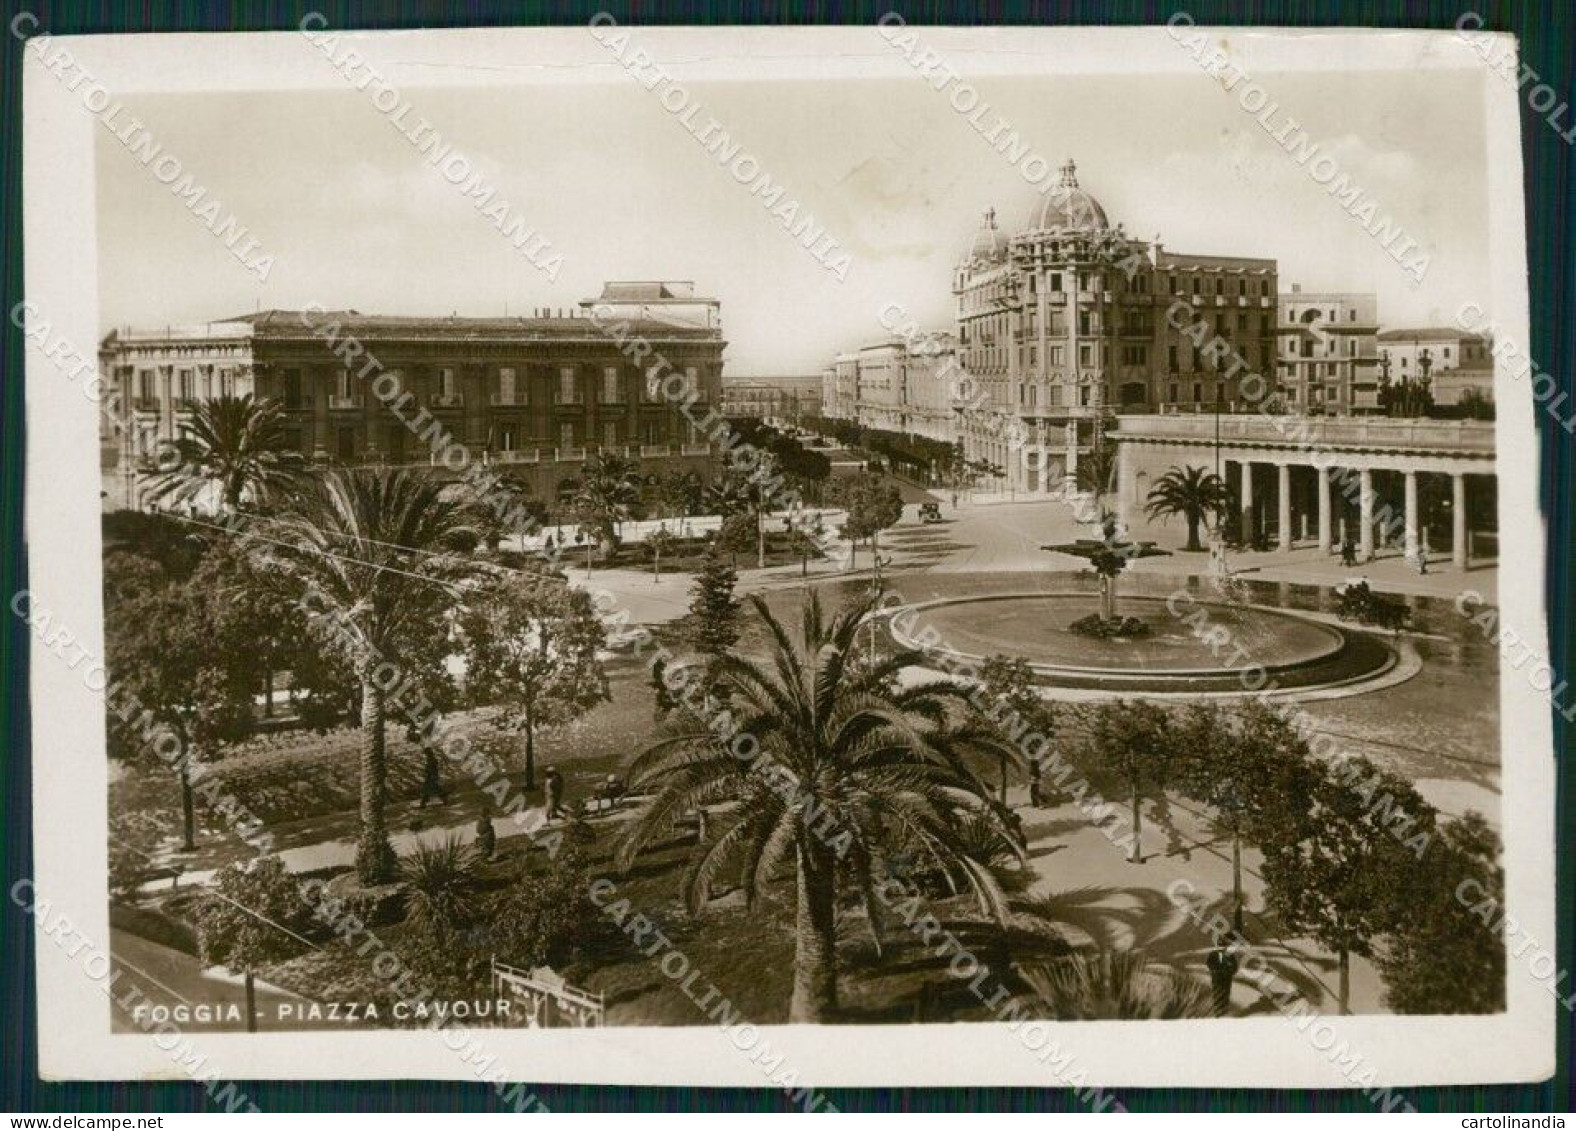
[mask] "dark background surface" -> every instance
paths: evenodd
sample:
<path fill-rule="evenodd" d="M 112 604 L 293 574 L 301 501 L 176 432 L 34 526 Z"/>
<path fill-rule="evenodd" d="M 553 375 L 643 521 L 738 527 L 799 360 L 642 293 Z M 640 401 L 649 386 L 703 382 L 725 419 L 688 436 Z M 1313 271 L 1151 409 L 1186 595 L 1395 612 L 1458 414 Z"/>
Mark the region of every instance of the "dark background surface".
<path fill-rule="evenodd" d="M 1576 110 L 1576 6 L 1565 0 L 1542 3 L 1268 2 L 1120 3 L 741 3 L 736 0 L 648 0 L 636 3 L 385 2 L 241 3 L 8 3 L 5 20 L 25 9 L 37 14 L 40 31 L 55 34 L 167 31 L 293 30 L 307 11 L 320 11 L 335 28 L 582 25 L 600 9 L 629 24 L 871 24 L 891 9 L 913 24 L 1156 25 L 1184 9 L 1202 26 L 1353 26 L 1450 29 L 1469 10 L 1483 16 L 1482 30 L 1514 32 L 1522 42 L 1522 61 Z M 32 923 L 10 899 L 0 900 L 0 1110 L 15 1112 L 203 1111 L 212 1101 L 196 1083 L 48 1084 L 37 1079 Z M 1576 357 L 1576 250 L 1571 231 L 1573 149 L 1521 99 L 1533 358 L 1572 396 Z M 0 647 L 5 686 L 0 705 L 0 851 L 6 888 L 32 870 L 30 758 L 49 755 L 31 751 L 27 673 L 29 629 L 20 619 L 6 615 Z M 485 1084 L 406 1081 L 243 1083 L 238 1084 L 263 1110 L 441 1111 L 498 1109 L 497 1093 Z M 1535 414 L 1543 438 L 1540 493 L 1547 522 L 1551 661 L 1565 679 L 1575 625 L 1570 615 L 1573 437 L 1543 412 Z M 0 365 L 0 529 L 6 551 L 0 563 L 0 594 L 6 598 L 28 585 L 23 533 L 24 435 L 23 339 L 7 316 Z M 791 1111 L 785 1093 L 770 1089 L 650 1088 L 541 1085 L 535 1094 L 553 1110 Z M 1085 1110 L 1071 1090 L 1015 1088 L 891 1089 L 826 1089 L 829 1100 L 845 1111 Z M 1115 1089 L 1120 1104 L 1133 1111 L 1371 1111 L 1361 1090 Z M 1495 1113 L 1572 1110 L 1572 1015 L 1561 1009 L 1558 1022 L 1559 1074 L 1543 1084 L 1403 1089 L 1419 1110 Z M 0 80 L 6 122 L 0 168 L 3 185 L 4 309 L 22 301 L 20 42 L 7 34 Z M 1558 760 L 1559 897 L 1557 957 L 1563 970 L 1576 968 L 1572 928 L 1572 820 L 1570 727 L 1554 712 Z"/>

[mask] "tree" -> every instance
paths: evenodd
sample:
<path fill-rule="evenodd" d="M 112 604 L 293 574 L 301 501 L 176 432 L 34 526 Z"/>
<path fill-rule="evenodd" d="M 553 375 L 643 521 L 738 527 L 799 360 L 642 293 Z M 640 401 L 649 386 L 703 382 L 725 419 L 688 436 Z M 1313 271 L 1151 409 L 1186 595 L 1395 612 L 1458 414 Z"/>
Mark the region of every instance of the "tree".
<path fill-rule="evenodd" d="M 535 739 L 540 730 L 565 722 L 609 698 L 608 681 L 598 653 L 606 647 L 606 632 L 588 593 L 573 587 L 559 575 L 543 572 L 513 576 L 490 587 L 460 615 L 460 627 L 467 664 L 467 686 L 473 701 L 501 706 L 496 725 L 517 730 L 525 736 L 525 789 L 534 789 Z"/>
<path fill-rule="evenodd" d="M 1226 485 L 1220 477 L 1199 467 L 1173 467 L 1158 479 L 1148 494 L 1145 512 L 1151 519 L 1180 514 L 1188 525 L 1188 539 L 1185 549 L 1190 552 L 1200 551 L 1199 526 L 1211 516 L 1219 516 L 1229 505 L 1230 496 Z"/>
<path fill-rule="evenodd" d="M 478 575 L 478 563 L 454 551 L 455 544 L 476 536 L 467 513 L 443 500 L 440 486 L 429 477 L 403 470 L 333 470 L 326 473 L 311 491 L 299 492 L 259 549 L 264 571 L 276 574 L 308 611 L 321 640 L 338 651 L 354 671 L 360 688 L 362 724 L 360 834 L 356 866 L 363 883 L 372 885 L 390 880 L 396 863 L 387 839 L 385 730 L 388 680 L 386 671 L 379 677 L 379 665 L 392 664 L 399 674 L 403 646 L 430 633 L 457 605 L 463 584 Z"/>
<path fill-rule="evenodd" d="M 710 663 L 731 653 L 739 639 L 741 606 L 735 594 L 737 574 L 732 565 L 713 547 L 707 554 L 692 584 L 689 608 L 688 642 Z"/>
<path fill-rule="evenodd" d="M 1033 669 L 1026 660 L 998 654 L 986 658 L 979 670 L 978 678 L 982 695 L 988 702 L 979 705 L 982 713 L 1001 734 L 1005 742 L 1019 744 L 1026 734 L 1037 733 L 1049 739 L 1054 731 L 1054 712 L 1050 703 L 1040 696 Z M 1003 757 L 1000 761 L 1000 804 L 1007 805 L 1008 761 Z"/>
<path fill-rule="evenodd" d="M 744 512 L 726 516 L 711 540 L 713 548 L 717 551 L 727 553 L 733 566 L 737 568 L 739 554 L 753 548 L 759 533 L 757 520 L 751 515 Z"/>
<path fill-rule="evenodd" d="M 804 514 L 797 514 L 788 520 L 787 526 L 791 550 L 801 557 L 801 578 L 808 578 L 808 563 L 812 556 L 819 557 L 821 553 L 821 546 L 827 534 L 826 528 L 821 515 L 817 512 L 809 514 L 807 519 Z"/>
<path fill-rule="evenodd" d="M 116 603 L 106 617 L 106 671 L 121 700 L 135 705 L 125 718 L 117 709 L 107 712 L 110 755 L 121 760 L 166 765 L 175 772 L 181 790 L 182 842 L 186 851 L 195 849 L 194 774 L 204 752 L 245 737 L 252 728 L 252 671 L 245 661 L 247 642 L 233 633 L 234 621 L 226 622 L 220 597 L 193 581 L 147 590 Z"/>
<path fill-rule="evenodd" d="M 1288 933 L 1306 933 L 1338 957 L 1340 1013 L 1349 1013 L 1350 956 L 1371 956 L 1377 938 L 1399 927 L 1406 911 L 1401 897 L 1420 881 L 1418 861 L 1397 830 L 1432 833 L 1436 813 L 1406 779 L 1378 768 L 1365 758 L 1352 757 L 1332 768 L 1322 767 L 1305 802 L 1306 819 L 1264 844 L 1263 875 L 1267 885 L 1268 904 Z"/>
<path fill-rule="evenodd" d="M 203 962 L 223 965 L 244 974 L 248 1032 L 256 1032 L 255 971 L 270 963 L 283 961 L 301 952 L 306 944 L 303 934 L 309 927 L 312 915 L 295 880 L 277 856 L 262 856 L 247 862 L 236 862 L 219 870 L 213 877 L 210 894 L 203 898 L 198 911 L 199 943 Z"/>
<path fill-rule="evenodd" d="M 108 600 L 127 567 L 135 563 L 142 573 L 149 564 L 155 566 L 166 581 L 179 581 L 189 578 L 210 545 L 203 535 L 208 532 L 184 520 L 156 512 L 121 510 L 105 513 L 101 523 L 105 569 L 105 595 Z M 109 569 L 112 560 L 117 569 Z"/>
<path fill-rule="evenodd" d="M 665 553 L 670 552 L 676 540 L 673 534 L 663 525 L 646 535 L 645 544 L 652 558 L 654 581 L 660 580 L 661 557 Z"/>
<path fill-rule="evenodd" d="M 836 923 L 840 881 L 866 894 L 883 852 L 907 834 L 922 836 L 931 858 L 957 871 L 986 908 L 1004 922 L 1005 902 L 987 866 L 969 857 L 962 843 L 966 822 L 977 815 L 994 822 L 1022 856 L 1022 842 L 967 764 L 971 756 L 993 756 L 1000 740 L 967 719 L 953 723 L 972 689 L 944 679 L 898 690 L 894 676 L 923 657 L 907 650 L 869 667 L 851 667 L 856 635 L 876 608 L 868 601 L 825 619 L 818 593 L 806 598 L 797 641 L 758 596 L 750 599 L 769 636 L 769 655 L 756 661 L 732 653 L 717 660 L 714 677 L 728 689 L 737 734 L 755 736 L 759 747 L 747 759 L 720 738 L 710 721 L 675 712 L 673 725 L 635 759 L 627 773 L 632 791 L 652 794 L 626 828 L 618 858 L 626 869 L 645 844 L 668 835 L 674 815 L 720 800 L 733 802 L 715 816 L 719 827 L 698 849 L 686 877 L 685 895 L 697 911 L 723 869 L 737 867 L 747 903 L 751 906 L 782 866 L 792 874 L 795 887 L 795 969 L 789 1021 L 818 1023 L 829 1019 L 837 1004 Z"/>
<path fill-rule="evenodd" d="M 605 546 L 607 559 L 612 560 L 617 554 L 623 522 L 638 516 L 641 501 L 642 483 L 634 461 L 622 455 L 609 452 L 597 452 L 586 461 L 578 490 L 573 499 L 573 507 L 587 533 L 595 533 Z"/>
<path fill-rule="evenodd" d="M 487 918 L 499 960 L 527 970 L 545 965 L 559 970 L 572 960 L 578 948 L 585 945 L 597 924 L 606 920 L 590 897 L 591 875 L 584 851 L 570 842 L 538 872 L 524 872 L 492 901 Z"/>
<path fill-rule="evenodd" d="M 838 502 L 846 510 L 846 518 L 839 534 L 851 543 L 868 538 L 872 553 L 879 560 L 879 533 L 900 521 L 904 509 L 900 490 L 881 476 L 867 471 L 840 481 L 836 494 Z"/>
<path fill-rule="evenodd" d="M 237 646 L 234 663 L 248 674 L 250 687 L 262 692 L 264 715 L 272 714 L 273 674 L 291 668 L 302 649 L 313 644 L 305 630 L 305 618 L 298 605 L 257 573 L 255 562 L 233 538 L 218 537 L 193 574 L 193 588 L 217 598 L 216 610 L 223 630 Z"/>
<path fill-rule="evenodd" d="M 1457 403 L 1457 414 L 1464 419 L 1493 421 L 1496 414 L 1495 405 L 1491 395 L 1481 389 L 1470 387 L 1463 390 Z"/>
<path fill-rule="evenodd" d="M 223 396 L 194 404 L 190 418 L 182 422 L 179 436 L 172 444 L 178 465 L 154 477 L 148 497 L 158 502 L 191 503 L 211 491 L 225 511 L 237 511 L 245 501 L 257 506 L 297 485 L 306 468 L 302 457 L 291 441 L 282 404 L 273 400 L 255 401 L 249 394 L 238 397 Z"/>
<path fill-rule="evenodd" d="M 1090 742 L 1096 759 L 1119 774 L 1130 796 L 1133 828 L 1130 862 L 1142 863 L 1142 823 L 1141 802 L 1146 794 L 1163 786 L 1168 777 L 1171 755 L 1172 738 L 1170 721 L 1164 710 L 1148 702 L 1118 700 L 1100 704 L 1093 713 L 1090 724 Z"/>
<path fill-rule="evenodd" d="M 676 517 L 685 518 L 702 513 L 706 492 L 705 485 L 696 471 L 674 471 L 662 478 L 659 489 L 660 498 L 665 511 Z"/>
<path fill-rule="evenodd" d="M 1214 1014 L 1208 990 L 1196 980 L 1176 969 L 1151 964 L 1143 953 L 1125 950 L 1078 954 L 1048 962 L 1019 965 L 1018 970 L 1050 1017 L 1059 1021 L 1116 1020 L 1162 1020 L 1210 1017 Z"/>
<path fill-rule="evenodd" d="M 400 862 L 400 877 L 404 885 L 408 924 L 425 935 L 438 949 L 447 946 L 454 936 L 468 925 L 478 910 L 478 888 L 474 854 L 452 834 L 433 844 L 419 844 L 411 854 Z"/>
<path fill-rule="evenodd" d="M 1300 819 L 1314 776 L 1306 743 L 1280 714 L 1257 700 L 1244 700 L 1230 710 L 1210 703 L 1190 706 L 1176 730 L 1174 780 L 1184 795 L 1211 808 L 1216 822 L 1232 839 L 1234 926 L 1241 932 L 1243 909 L 1241 848 L 1244 839 L 1258 844 L 1269 840 Z"/>
<path fill-rule="evenodd" d="M 1463 817 L 1441 823 L 1438 840 L 1429 848 L 1422 880 L 1403 893 L 1407 910 L 1375 956 L 1385 984 L 1385 1001 L 1391 1009 L 1404 1014 L 1479 1014 L 1503 1011 L 1506 997 L 1506 944 L 1502 932 L 1496 928 L 1504 913 L 1504 878 L 1499 837 L 1479 813 L 1469 812 Z"/>
<path fill-rule="evenodd" d="M 740 519 L 736 527 L 740 532 L 734 539 L 742 542 L 743 520 L 748 519 L 750 540 L 754 542 L 757 550 L 757 569 L 765 566 L 765 538 L 764 519 L 773 498 L 773 486 L 781 484 L 774 457 L 770 453 L 752 449 L 758 458 L 753 469 L 731 463 L 725 474 L 714 483 L 710 491 L 710 499 L 718 513 L 724 518 L 724 530 L 732 519 Z"/>
<path fill-rule="evenodd" d="M 532 497 L 528 483 L 509 473 L 497 473 L 490 476 L 484 487 L 469 491 L 464 500 L 477 534 L 478 542 L 489 551 L 496 551 L 504 539 L 531 533 L 544 525 L 548 516 L 546 503 Z"/>

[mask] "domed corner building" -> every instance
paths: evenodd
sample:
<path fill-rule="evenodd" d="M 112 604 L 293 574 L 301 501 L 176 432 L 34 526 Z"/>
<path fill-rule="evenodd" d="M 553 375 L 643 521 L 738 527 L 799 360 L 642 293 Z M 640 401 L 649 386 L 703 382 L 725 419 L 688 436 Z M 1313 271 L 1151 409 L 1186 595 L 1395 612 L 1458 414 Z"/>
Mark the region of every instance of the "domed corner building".
<path fill-rule="evenodd" d="M 1240 408 L 1242 378 L 1257 373 L 1273 385 L 1276 359 L 1277 263 L 1272 259 L 1184 254 L 1168 251 L 1160 241 L 1132 238 L 1078 178 L 1076 165 L 1070 159 L 1024 211 L 1024 226 L 1009 236 L 998 228 L 996 210 L 989 209 L 954 272 L 958 366 L 971 378 L 969 403 L 956 415 L 966 458 L 1001 468 L 1007 486 L 1016 492 L 1050 494 L 1076 473 L 1077 464 L 1124 415 L 1212 413 Z M 1125 518 L 1138 519 L 1144 485 L 1133 479 L 1112 492 Z M 1167 312 L 1179 299 L 1191 305 L 1192 315 L 1168 319 Z M 1242 365 L 1219 347 L 1209 348 L 1216 336 L 1229 343 Z"/>

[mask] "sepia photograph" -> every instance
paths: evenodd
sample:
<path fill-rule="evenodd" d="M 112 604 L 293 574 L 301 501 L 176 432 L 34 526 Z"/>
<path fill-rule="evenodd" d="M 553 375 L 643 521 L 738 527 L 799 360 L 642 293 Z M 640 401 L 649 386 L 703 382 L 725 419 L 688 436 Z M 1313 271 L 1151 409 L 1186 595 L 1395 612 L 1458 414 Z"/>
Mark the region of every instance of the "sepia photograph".
<path fill-rule="evenodd" d="M 741 1084 L 827 1111 L 831 1084 L 1031 1084 L 1072 1089 L 1088 1110 L 1123 1110 L 1120 1087 L 1224 1084 L 1357 1089 L 1377 1111 L 1414 1110 L 1407 1085 L 1540 1079 L 1553 1071 L 1555 1017 L 1576 1003 L 1554 947 L 1553 720 L 1576 706 L 1548 658 L 1537 445 L 1576 414 L 1530 355 L 1513 39 L 1473 24 L 1415 33 L 1212 30 L 1183 12 L 1150 29 L 941 29 L 889 14 L 863 28 L 632 28 L 606 12 L 556 30 L 354 32 L 312 12 L 289 32 L 199 37 L 35 37 L 26 42 L 28 295 L 10 316 L 28 342 L 30 588 L 7 598 L 32 637 L 36 875 L 10 889 L 37 929 L 41 1071 L 64 1078 L 189 1079 L 244 1107 L 235 1078 L 350 1076 L 479 1080 L 525 1111 L 532 1080 Z"/>

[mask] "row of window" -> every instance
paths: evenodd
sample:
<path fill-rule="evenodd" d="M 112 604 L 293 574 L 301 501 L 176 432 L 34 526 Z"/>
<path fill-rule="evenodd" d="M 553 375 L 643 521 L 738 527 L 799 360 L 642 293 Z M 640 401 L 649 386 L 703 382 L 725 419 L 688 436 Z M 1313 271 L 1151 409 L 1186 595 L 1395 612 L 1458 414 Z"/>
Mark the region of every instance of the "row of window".
<path fill-rule="evenodd" d="M 600 431 L 600 443 L 606 447 L 621 447 L 632 444 L 659 445 L 672 443 L 664 424 L 649 421 L 633 431 L 618 422 L 605 422 Z M 549 441 L 532 437 L 520 426 L 505 423 L 492 430 L 487 445 L 490 451 L 507 452 L 551 446 Z M 422 447 L 404 425 L 390 424 L 382 429 L 379 455 L 393 462 L 400 462 Z M 336 458 L 347 461 L 359 458 L 368 452 L 364 430 L 354 426 L 341 426 L 333 429 L 333 453 Z M 582 425 L 565 421 L 558 428 L 556 446 L 563 449 L 578 449 L 591 442 L 590 435 Z M 287 429 L 287 443 L 304 452 L 302 429 Z M 688 442 L 699 442 L 699 438 L 691 428 Z"/>
<path fill-rule="evenodd" d="M 526 404 L 526 391 L 514 367 L 500 367 L 496 371 L 495 403 L 503 405 Z M 581 370 L 571 365 L 558 368 L 555 399 L 559 403 L 581 403 Z M 621 403 L 625 400 L 623 384 L 624 371 L 615 366 L 605 366 L 600 373 L 599 398 L 600 403 Z M 440 367 L 433 370 L 434 395 L 440 400 L 458 401 L 461 393 L 457 370 L 451 367 Z M 298 407 L 303 401 L 302 373 L 299 369 L 287 368 L 282 371 L 284 401 L 288 407 Z M 654 403 L 664 400 L 663 384 L 669 375 L 656 367 L 647 372 L 644 388 L 646 401 Z M 357 393 L 359 380 L 350 370 L 337 370 L 335 378 L 335 396 L 349 398 Z M 687 392 L 699 392 L 699 367 L 689 366 L 684 369 L 684 387 Z M 403 384 L 404 374 L 400 369 L 385 370 L 396 384 Z"/>
<path fill-rule="evenodd" d="M 176 368 L 173 378 L 172 393 L 178 400 L 191 401 L 199 398 L 208 399 L 218 396 L 231 396 L 235 394 L 235 369 L 228 367 L 202 367 L 201 371 L 191 367 Z M 136 371 L 135 395 L 138 401 L 151 402 L 159 398 L 156 370 L 144 368 Z"/>
<path fill-rule="evenodd" d="M 1221 274 L 1211 279 L 1198 273 L 1164 275 L 1167 294 L 1247 298 L 1268 298 L 1274 294 L 1271 279 L 1228 278 Z M 1075 293 L 1064 291 L 1064 282 L 1076 282 L 1076 293 L 1123 292 L 1120 281 L 1128 276 L 1120 270 L 1109 275 L 1102 271 L 1053 271 L 1046 273 L 1046 294 Z M 971 290 L 970 296 L 977 305 L 1015 297 L 1015 284 L 1004 280 Z M 1151 294 L 1151 274 L 1140 271 L 1129 279 L 1126 293 Z M 1030 272 L 1025 275 L 1028 295 L 1039 293 L 1037 273 Z"/>

